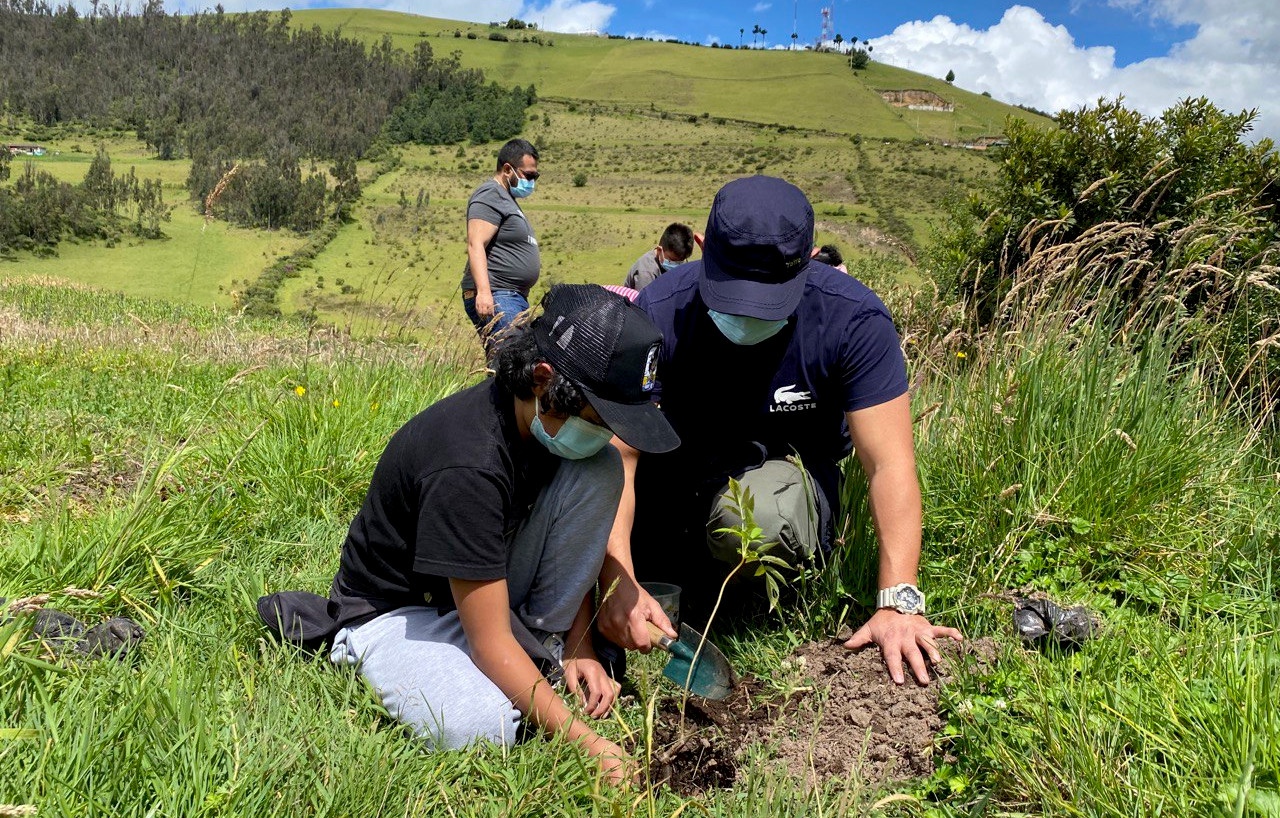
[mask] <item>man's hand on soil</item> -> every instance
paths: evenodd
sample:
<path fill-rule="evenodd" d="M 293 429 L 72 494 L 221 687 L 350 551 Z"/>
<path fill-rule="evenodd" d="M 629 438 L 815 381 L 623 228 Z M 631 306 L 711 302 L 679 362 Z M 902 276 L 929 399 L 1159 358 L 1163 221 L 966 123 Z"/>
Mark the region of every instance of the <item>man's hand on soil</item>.
<path fill-rule="evenodd" d="M 942 660 L 936 644 L 937 639 L 948 637 L 958 642 L 964 638 L 957 629 L 931 625 L 924 616 L 904 614 L 887 608 L 878 610 L 843 646 L 854 651 L 873 643 L 878 645 L 890 676 L 895 683 L 902 684 L 905 680 L 903 662 L 910 666 L 917 680 L 926 686 L 929 681 L 925 660 L 926 655 L 935 665 Z"/>
<path fill-rule="evenodd" d="M 600 718 L 606 715 L 616 699 L 621 686 L 609 676 L 599 661 L 593 658 L 570 658 L 563 662 L 566 686 L 571 693 L 576 693 L 583 705 L 585 713 L 593 718 Z"/>
<path fill-rule="evenodd" d="M 653 645 L 646 623 L 651 621 L 673 639 L 678 637 L 669 619 L 651 595 L 627 577 L 622 577 L 606 596 L 599 608 L 597 621 L 600 632 L 609 640 L 626 649 L 648 653 Z"/>

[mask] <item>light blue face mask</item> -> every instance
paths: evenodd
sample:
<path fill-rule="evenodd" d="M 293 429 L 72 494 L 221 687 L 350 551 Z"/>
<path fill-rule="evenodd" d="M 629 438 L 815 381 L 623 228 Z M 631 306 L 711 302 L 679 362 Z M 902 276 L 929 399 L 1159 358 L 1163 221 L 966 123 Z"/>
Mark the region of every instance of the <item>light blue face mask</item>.
<path fill-rule="evenodd" d="M 714 310 L 709 310 L 710 317 L 723 335 L 733 344 L 746 346 L 755 345 L 779 333 L 788 323 L 787 319 L 771 320 L 722 313 Z"/>
<path fill-rule="evenodd" d="M 548 433 L 542 423 L 540 414 L 536 414 L 531 424 L 531 431 L 534 437 L 552 453 L 562 458 L 573 460 L 585 459 L 599 452 L 613 437 L 613 432 L 602 426 L 590 422 L 576 416 L 570 416 L 554 436 Z"/>
<path fill-rule="evenodd" d="M 527 197 L 533 193 L 537 184 L 532 180 L 517 177 L 516 184 L 511 187 L 510 191 L 513 197 L 518 198 L 522 198 Z"/>
<path fill-rule="evenodd" d="M 659 264 L 664 272 L 668 272 L 676 267 L 681 265 L 684 262 L 679 262 L 665 259 Z"/>

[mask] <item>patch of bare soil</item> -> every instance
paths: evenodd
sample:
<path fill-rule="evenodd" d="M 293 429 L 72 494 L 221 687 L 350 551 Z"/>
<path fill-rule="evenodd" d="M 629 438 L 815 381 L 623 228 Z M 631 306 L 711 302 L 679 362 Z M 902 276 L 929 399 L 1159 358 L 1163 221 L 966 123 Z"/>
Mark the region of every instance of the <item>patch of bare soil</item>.
<path fill-rule="evenodd" d="M 735 786 L 741 755 L 749 744 L 764 744 L 791 775 L 815 785 L 833 777 L 876 783 L 930 775 L 934 768 L 935 736 L 945 723 L 939 710 L 938 685 L 947 683 L 959 662 L 985 673 L 996 659 L 996 646 L 990 638 L 949 646 L 944 644 L 944 663 L 933 669 L 936 682 L 925 687 L 911 680 L 899 687 L 890 680 L 876 649 L 851 653 L 835 642 L 812 642 L 799 647 L 778 672 L 791 694 L 772 692 L 759 679 L 744 677 L 730 697 L 718 703 L 690 695 L 681 724 L 678 698 L 662 703 L 655 717 L 653 758 L 649 770 L 651 781 L 686 795 Z"/>
<path fill-rule="evenodd" d="M 914 253 L 904 242 L 888 233 L 868 225 L 848 225 L 844 223 L 820 219 L 817 223 L 818 229 L 832 233 L 850 245 L 861 247 L 878 252 L 900 255 L 914 262 L 915 258 Z"/>

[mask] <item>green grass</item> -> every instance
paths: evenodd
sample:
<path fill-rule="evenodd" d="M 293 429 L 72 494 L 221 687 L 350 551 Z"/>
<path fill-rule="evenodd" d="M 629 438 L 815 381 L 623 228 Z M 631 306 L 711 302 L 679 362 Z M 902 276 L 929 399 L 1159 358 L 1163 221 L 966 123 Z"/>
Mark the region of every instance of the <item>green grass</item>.
<path fill-rule="evenodd" d="M 77 288 L 1 283 L 0 493 L 0 596 L 55 592 L 54 604 L 89 618 L 121 613 L 141 620 L 149 634 L 132 662 L 49 665 L 31 645 L 9 642 L 22 621 L 0 626 L 0 804 L 34 804 L 49 815 L 329 815 L 422 813 L 468 815 L 816 815 L 862 813 L 887 794 L 876 815 L 1150 815 L 1270 816 L 1280 785 L 1275 679 L 1280 663 L 1275 555 L 1280 519 L 1274 444 L 1245 435 L 1240 417 L 1202 396 L 1195 367 L 1174 361 L 1157 338 L 1140 357 L 1110 348 L 1099 335 L 1045 330 L 956 348 L 910 333 L 911 367 L 923 377 L 915 400 L 926 517 L 923 575 L 938 622 L 997 639 L 1002 651 L 994 676 L 966 678 L 943 693 L 949 719 L 937 752 L 951 757 L 933 777 L 874 791 L 846 781 L 812 793 L 770 767 L 768 748 L 756 748 L 740 787 L 684 802 L 670 793 L 623 794 L 600 787 L 588 762 L 569 746 L 537 740 L 514 749 L 426 754 L 392 727 L 356 678 L 263 638 L 251 602 L 263 590 L 328 587 L 344 532 L 387 436 L 421 407 L 473 380 L 479 351 L 467 334 L 422 346 L 354 343 L 287 324 Z M 869 589 L 869 533 L 856 479 L 848 484 L 854 515 L 843 524 L 850 558 L 805 582 L 784 615 L 733 627 L 724 647 L 739 668 L 763 673 L 799 639 L 829 633 L 845 610 L 856 621 Z M 1099 637 L 1074 654 L 1024 650 L 1008 630 L 1009 604 L 990 594 L 1026 586 L 1095 607 L 1105 623 Z M 643 747 L 645 705 L 662 685 L 650 660 L 633 667 L 634 694 L 602 730 L 630 746 Z M 55 593 L 68 586 L 97 590 L 102 598 L 74 600 Z"/>
<path fill-rule="evenodd" d="M 185 185 L 190 166 L 189 160 L 156 160 L 146 146 L 128 134 L 87 131 L 41 142 L 50 148 L 48 156 L 17 159 L 12 169 L 15 179 L 27 164 L 74 185 L 83 179 L 98 145 L 106 149 L 118 176 L 133 169 L 141 179 L 161 179 L 166 202 L 172 207 L 171 220 L 162 224 L 163 240 L 145 240 L 127 235 L 112 247 L 102 242 L 63 241 L 51 257 L 22 253 L 0 258 L 0 276 L 63 280 L 145 297 L 224 307 L 233 306 L 233 292 L 255 277 L 278 256 L 285 255 L 303 244 L 306 238 L 287 231 L 263 231 L 238 228 L 216 220 L 207 224 L 188 197 Z"/>
<path fill-rule="evenodd" d="M 59 244 L 57 255 L 43 258 L 20 255 L 16 260 L 0 261 L 0 275 L 70 281 L 146 297 L 169 299 L 205 305 L 231 307 L 238 280 L 251 280 L 276 257 L 287 253 L 304 243 L 304 238 L 288 232 L 269 232 L 233 227 L 221 222 L 206 223 L 185 201 L 174 209 L 171 221 L 161 226 L 167 238 L 159 240 L 125 239 L 113 248 L 96 242 Z"/>

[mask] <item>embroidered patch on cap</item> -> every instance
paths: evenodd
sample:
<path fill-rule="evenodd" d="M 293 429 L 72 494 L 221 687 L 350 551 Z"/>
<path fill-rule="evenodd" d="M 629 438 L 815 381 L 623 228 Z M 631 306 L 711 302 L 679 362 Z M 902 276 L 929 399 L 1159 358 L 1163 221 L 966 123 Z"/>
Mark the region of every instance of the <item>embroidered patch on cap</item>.
<path fill-rule="evenodd" d="M 660 348 L 660 344 L 655 344 L 650 349 L 646 360 L 641 387 L 644 392 L 652 392 L 656 382 L 658 356 Z"/>

